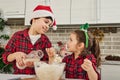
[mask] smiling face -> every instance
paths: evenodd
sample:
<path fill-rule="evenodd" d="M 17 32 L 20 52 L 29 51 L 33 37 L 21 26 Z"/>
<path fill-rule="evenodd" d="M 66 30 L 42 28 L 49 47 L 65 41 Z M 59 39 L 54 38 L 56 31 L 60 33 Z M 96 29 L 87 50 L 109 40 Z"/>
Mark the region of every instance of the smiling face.
<path fill-rule="evenodd" d="M 47 18 L 37 18 L 32 20 L 32 24 L 30 29 L 31 29 L 30 33 L 33 34 L 43 34 L 47 32 L 52 25 L 53 23 L 51 19 Z"/>

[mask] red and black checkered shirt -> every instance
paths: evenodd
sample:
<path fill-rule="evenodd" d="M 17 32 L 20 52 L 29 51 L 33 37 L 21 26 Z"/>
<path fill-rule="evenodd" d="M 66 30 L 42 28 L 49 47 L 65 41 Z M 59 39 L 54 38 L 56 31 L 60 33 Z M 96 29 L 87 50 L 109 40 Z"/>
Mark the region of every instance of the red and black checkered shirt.
<path fill-rule="evenodd" d="M 65 71 L 65 77 L 67 78 L 78 79 L 82 79 L 89 80 L 88 77 L 87 72 L 86 71 L 82 69 L 81 64 L 83 64 L 84 58 L 85 57 L 80 56 L 76 59 L 74 57 L 74 53 L 70 55 L 65 57 L 63 60 L 63 62 L 67 63 L 66 64 Z M 86 57 L 87 58 L 91 61 L 95 70 L 98 74 L 99 77 L 99 74 L 96 69 L 96 59 L 93 54 L 88 54 Z"/>
<path fill-rule="evenodd" d="M 29 36 L 28 32 L 29 28 L 28 29 L 24 29 L 26 30 L 16 32 L 11 38 L 5 48 L 5 51 L 2 56 L 3 60 L 5 64 L 9 64 L 10 62 L 7 61 L 7 56 L 12 53 L 17 52 L 23 52 L 27 54 L 31 52 L 33 50 L 42 50 L 44 53 L 44 55 L 42 59 L 40 60 L 47 61 L 48 61 L 48 56 L 45 50 L 45 48 L 49 48 L 51 47 L 51 43 L 48 38 L 48 37 L 43 34 L 41 36 L 36 42 L 34 45 L 32 44 L 30 39 Z M 12 62 L 14 70 L 14 74 L 35 74 L 34 68 L 28 68 L 28 67 L 24 69 L 18 69 L 16 66 L 16 61 L 14 61 Z"/>

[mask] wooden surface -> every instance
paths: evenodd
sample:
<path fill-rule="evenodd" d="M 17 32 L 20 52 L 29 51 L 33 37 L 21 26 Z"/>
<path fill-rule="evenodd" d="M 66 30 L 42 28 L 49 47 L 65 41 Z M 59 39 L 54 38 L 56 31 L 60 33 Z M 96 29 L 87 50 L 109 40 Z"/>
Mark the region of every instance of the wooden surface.
<path fill-rule="evenodd" d="M 24 78 L 20 80 L 37 80 L 36 77 L 32 77 L 34 78 Z"/>

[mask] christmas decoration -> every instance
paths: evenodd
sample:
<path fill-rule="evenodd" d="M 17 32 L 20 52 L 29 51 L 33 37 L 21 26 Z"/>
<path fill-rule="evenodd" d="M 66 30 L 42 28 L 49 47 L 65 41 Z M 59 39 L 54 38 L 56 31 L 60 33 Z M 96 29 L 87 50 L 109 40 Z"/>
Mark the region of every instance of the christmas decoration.
<path fill-rule="evenodd" d="M 84 24 L 80 26 L 80 30 L 83 30 L 85 34 L 86 40 L 86 44 L 85 42 L 86 49 L 88 46 L 88 37 L 89 39 L 87 31 L 88 27 L 89 29 L 89 24 L 87 23 L 85 24 Z"/>
<path fill-rule="evenodd" d="M 2 60 L 2 55 L 4 51 L 4 49 L 1 45 L 2 40 L 8 40 L 9 38 L 9 36 L 5 34 L 3 34 L 1 35 L 0 33 L 0 73 L 12 73 L 12 65 L 10 64 L 4 64 Z M 1 16 L 1 11 L 0 13 L 0 31 L 1 33 L 4 29 L 6 24 L 6 22 Z"/>
<path fill-rule="evenodd" d="M 92 33 L 93 35 L 99 42 L 103 40 L 104 36 L 104 32 L 98 28 L 97 28 L 93 30 Z"/>

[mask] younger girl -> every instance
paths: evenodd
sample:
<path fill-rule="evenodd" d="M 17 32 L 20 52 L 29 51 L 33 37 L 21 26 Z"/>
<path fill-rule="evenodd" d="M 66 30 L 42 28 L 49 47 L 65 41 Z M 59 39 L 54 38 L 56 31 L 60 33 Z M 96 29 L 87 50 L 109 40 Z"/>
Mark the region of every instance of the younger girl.
<path fill-rule="evenodd" d="M 97 68 L 100 64 L 100 49 L 98 44 L 96 40 L 89 35 L 91 34 L 87 34 L 89 33 L 82 30 L 76 30 L 70 34 L 69 41 L 67 42 L 68 50 L 73 53 L 72 54 L 65 57 L 63 57 L 65 58 L 61 61 L 66 63 L 65 72 L 65 77 L 68 78 L 80 79 L 91 80 L 100 80 L 100 77 L 98 71 L 97 73 Z M 52 52 L 54 51 L 51 49 L 46 49 L 47 52 L 49 56 L 49 63 L 52 63 L 54 60 L 54 54 Z"/>

